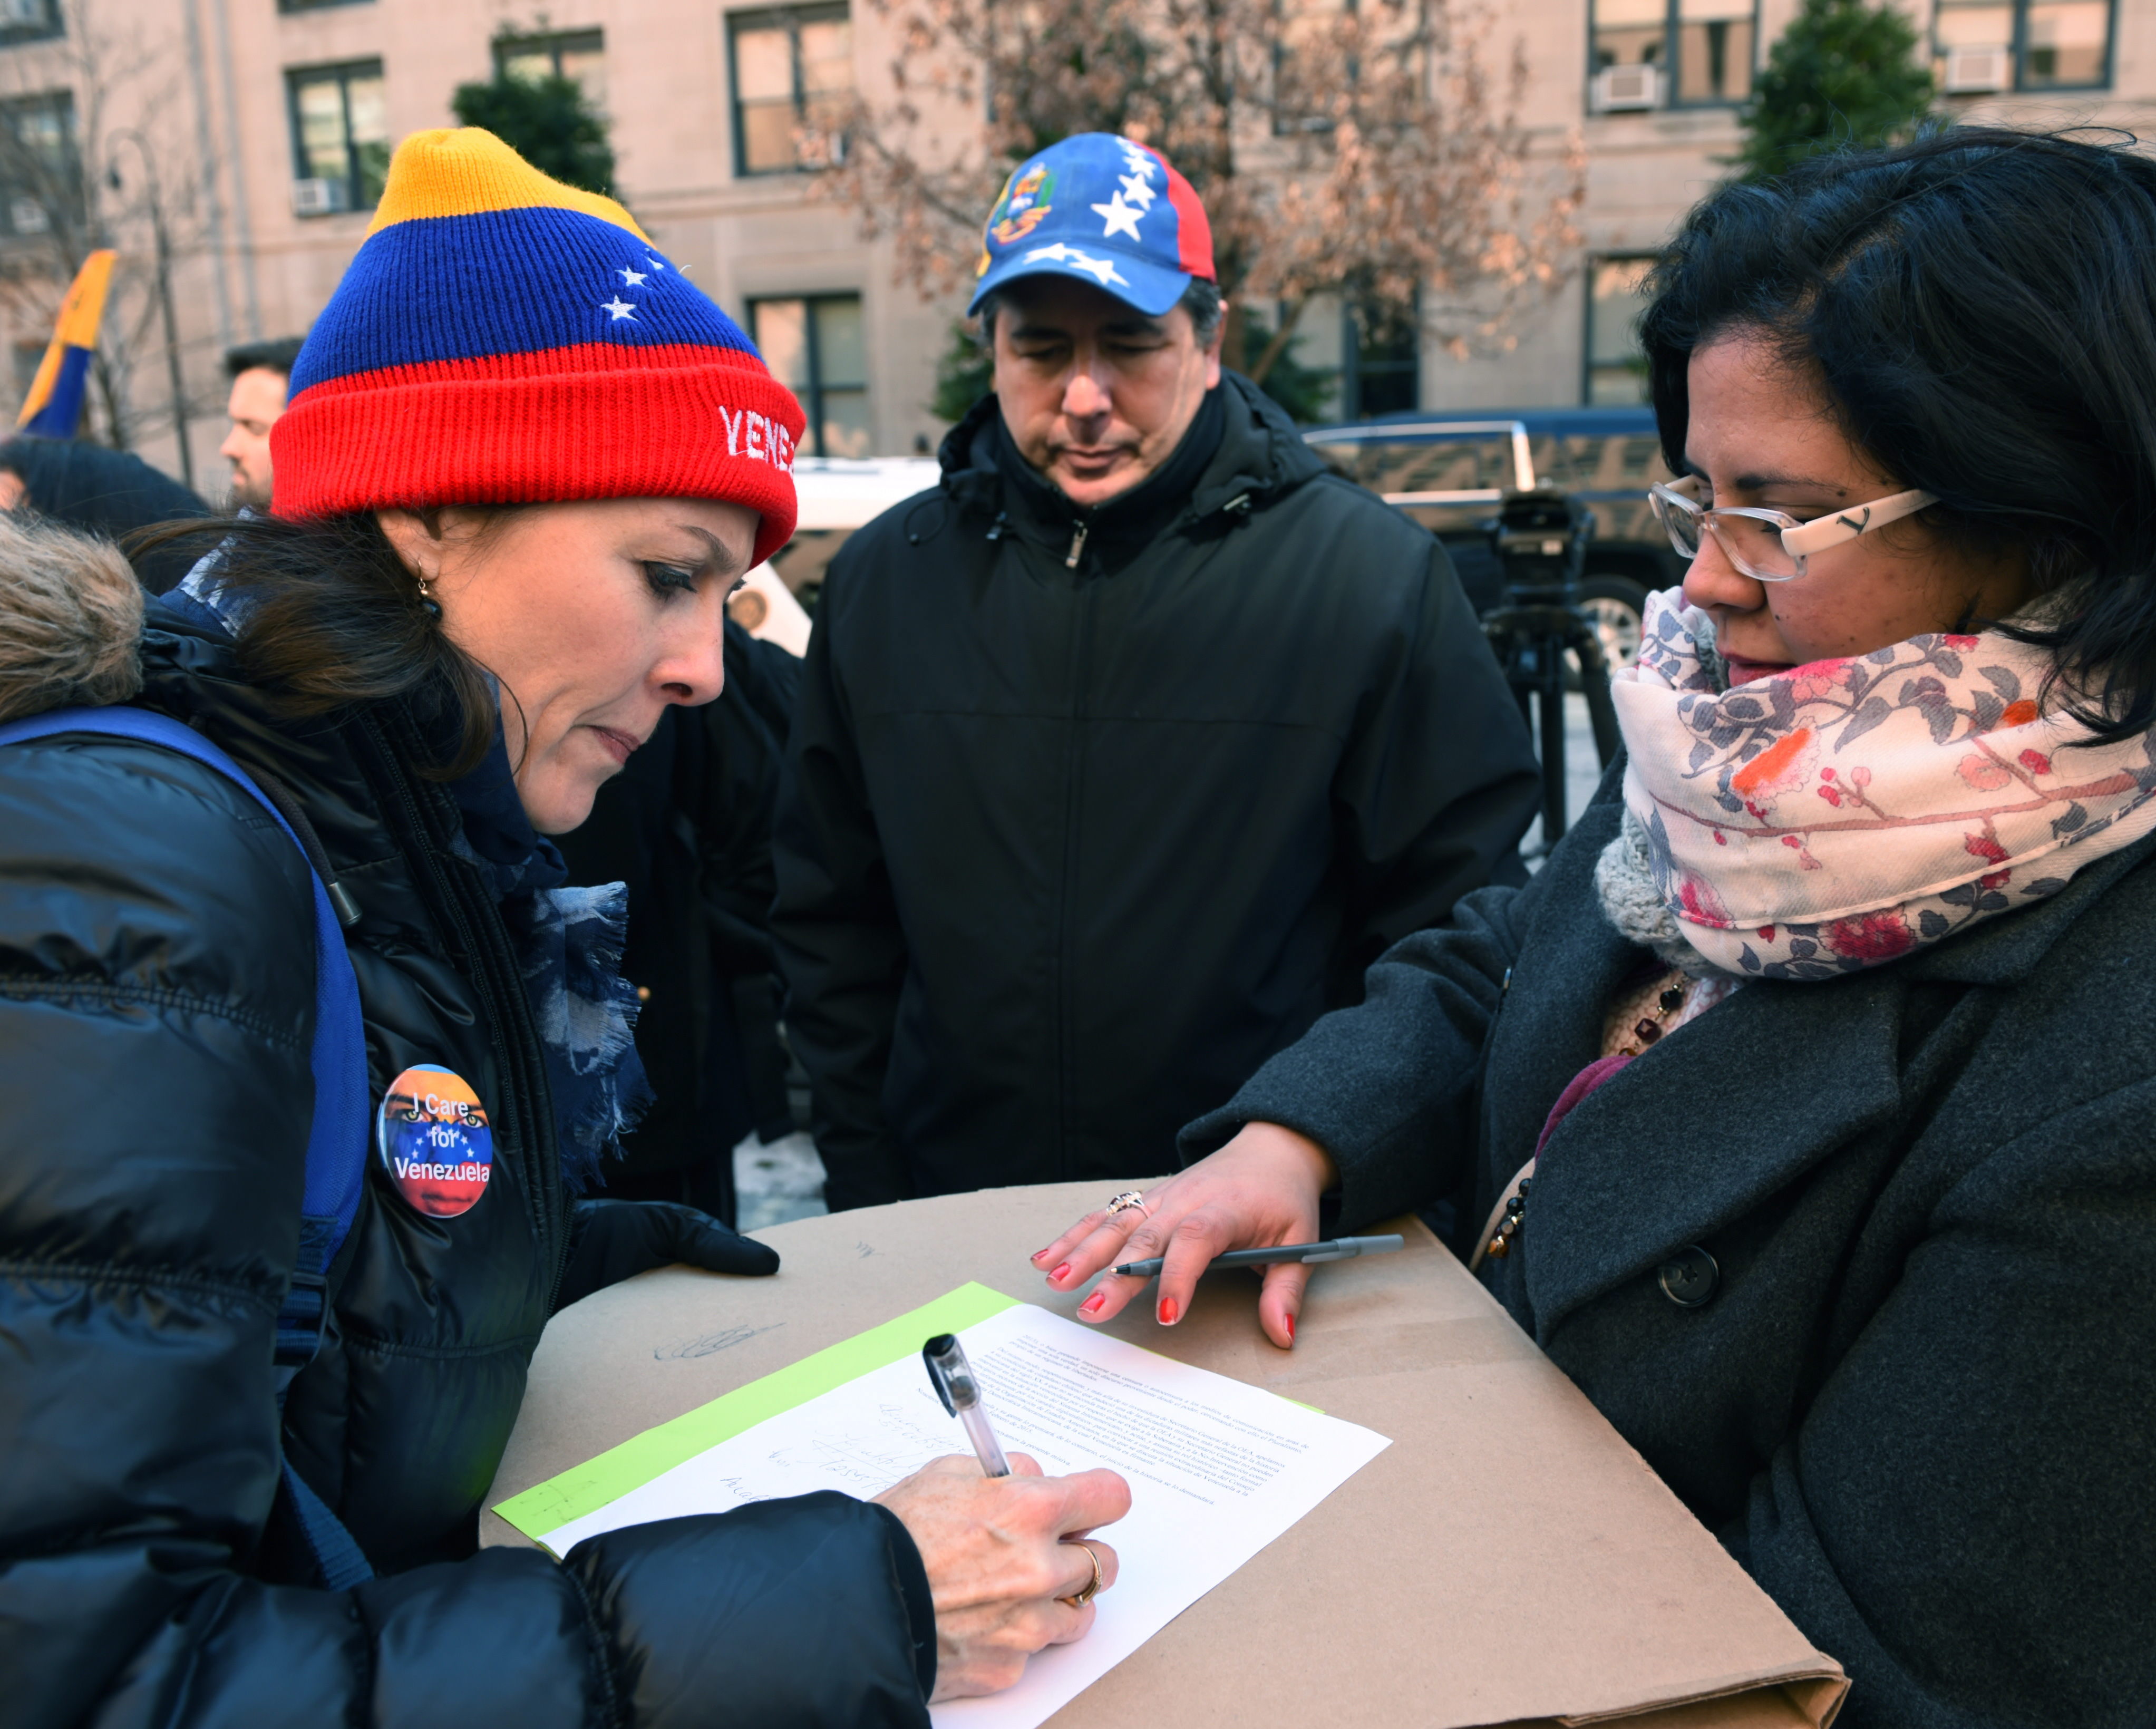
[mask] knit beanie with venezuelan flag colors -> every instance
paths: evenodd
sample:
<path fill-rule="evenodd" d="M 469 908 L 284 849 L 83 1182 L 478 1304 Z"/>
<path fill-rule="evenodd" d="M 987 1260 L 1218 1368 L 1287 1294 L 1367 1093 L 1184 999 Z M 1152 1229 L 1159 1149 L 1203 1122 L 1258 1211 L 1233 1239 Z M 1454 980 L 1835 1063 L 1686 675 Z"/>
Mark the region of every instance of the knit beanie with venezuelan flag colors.
<path fill-rule="evenodd" d="M 791 468 L 805 418 L 793 394 L 773 380 L 740 327 L 654 248 L 622 205 L 546 177 L 489 132 L 475 128 L 418 132 L 399 146 L 368 234 L 296 360 L 289 408 L 271 430 L 275 513 L 295 519 L 374 509 L 674 495 L 739 503 L 762 515 L 754 557 L 761 562 L 791 537 L 797 511 Z"/>

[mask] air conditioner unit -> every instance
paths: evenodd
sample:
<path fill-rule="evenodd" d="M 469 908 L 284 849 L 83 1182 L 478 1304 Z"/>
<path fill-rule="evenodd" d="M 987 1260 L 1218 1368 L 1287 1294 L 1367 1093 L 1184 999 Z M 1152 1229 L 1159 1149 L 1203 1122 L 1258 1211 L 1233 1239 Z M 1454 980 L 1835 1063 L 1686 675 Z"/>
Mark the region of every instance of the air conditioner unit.
<path fill-rule="evenodd" d="M 1945 58 L 1943 89 L 1948 94 L 1970 94 L 2004 91 L 2012 84 L 2012 57 L 2010 48 L 1958 46 L 1949 49 Z"/>
<path fill-rule="evenodd" d="M 34 198 L 18 196 L 11 199 L 9 206 L 9 221 L 13 233 L 18 235 L 33 235 L 45 233 L 50 225 L 45 206 Z"/>
<path fill-rule="evenodd" d="M 49 0 L 0 0 L 0 26 L 17 28 L 45 26 L 51 23 Z"/>
<path fill-rule="evenodd" d="M 1625 64 L 1604 67 L 1595 75 L 1593 85 L 1593 106 L 1597 113 L 1649 110 L 1660 106 L 1661 98 L 1660 69 L 1649 64 Z"/>
<path fill-rule="evenodd" d="M 301 217 L 319 216 L 341 212 L 348 208 L 347 187 L 344 181 L 320 177 L 297 179 L 293 185 L 293 208 L 295 214 Z"/>

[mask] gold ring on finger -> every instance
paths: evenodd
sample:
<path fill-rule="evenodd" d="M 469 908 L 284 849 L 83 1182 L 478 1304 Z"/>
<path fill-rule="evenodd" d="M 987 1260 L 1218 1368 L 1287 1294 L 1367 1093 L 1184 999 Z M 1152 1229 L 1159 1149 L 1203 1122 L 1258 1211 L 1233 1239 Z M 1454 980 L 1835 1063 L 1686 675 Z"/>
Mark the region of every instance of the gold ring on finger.
<path fill-rule="evenodd" d="M 1092 1600 L 1102 1586 L 1103 1573 L 1099 1555 L 1091 1542 L 1081 1540 L 1065 1540 L 1074 1542 L 1086 1551 L 1092 1565 L 1091 1580 L 1078 1593 L 1059 1599 L 1072 1608 L 1081 1608 Z"/>

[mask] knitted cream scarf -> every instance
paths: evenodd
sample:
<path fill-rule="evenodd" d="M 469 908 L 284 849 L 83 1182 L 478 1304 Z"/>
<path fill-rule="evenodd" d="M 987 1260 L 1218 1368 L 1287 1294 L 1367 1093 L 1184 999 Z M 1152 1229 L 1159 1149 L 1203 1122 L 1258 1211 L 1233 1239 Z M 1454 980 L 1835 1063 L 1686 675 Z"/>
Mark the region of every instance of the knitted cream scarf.
<path fill-rule="evenodd" d="M 1625 826 L 1599 864 L 1597 885 L 1613 924 L 1691 970 L 1782 980 L 1819 980 L 1887 962 L 2061 889 L 2076 871 L 2156 827 L 2156 732 L 2092 746 L 2083 726 L 2037 708 L 2048 657 L 2000 635 L 1924 634 L 1857 658 L 1817 662 L 1723 691 L 1710 618 L 1671 590 L 1649 598 L 1638 664 L 1614 675 L 1612 693 L 1628 752 Z"/>

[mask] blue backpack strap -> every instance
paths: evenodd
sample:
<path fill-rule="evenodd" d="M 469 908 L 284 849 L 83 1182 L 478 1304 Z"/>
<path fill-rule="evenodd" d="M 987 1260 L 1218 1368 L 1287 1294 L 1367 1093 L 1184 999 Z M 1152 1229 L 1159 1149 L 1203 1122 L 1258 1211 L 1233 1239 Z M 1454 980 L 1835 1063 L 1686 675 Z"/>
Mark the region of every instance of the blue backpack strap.
<path fill-rule="evenodd" d="M 292 1379 L 318 1353 L 327 1311 L 326 1272 L 354 1222 L 363 1188 L 367 1155 L 368 1090 L 363 1029 L 357 981 L 327 885 L 310 864 L 314 905 L 317 980 L 316 1027 L 311 1055 L 316 1101 L 306 1154 L 300 1249 L 293 1279 L 276 1320 L 276 1391 L 280 1410 Z M 308 850 L 282 812 L 239 764 L 208 740 L 172 717 L 148 710 L 118 706 L 60 710 L 0 725 L 0 746 L 64 733 L 85 733 L 151 744 L 188 757 L 226 777 L 261 804 L 305 857 Z M 290 1504 L 327 1586 L 340 1590 L 373 1577 L 362 1552 L 335 1515 L 286 1462 L 281 1467 Z"/>
<path fill-rule="evenodd" d="M 281 1480 L 289 1507 L 324 1588 L 334 1591 L 347 1590 L 374 1578 L 374 1572 L 358 1543 L 338 1516 L 300 1476 L 288 1460 L 281 1460 Z"/>

